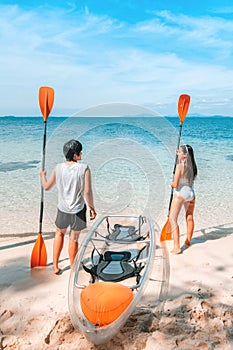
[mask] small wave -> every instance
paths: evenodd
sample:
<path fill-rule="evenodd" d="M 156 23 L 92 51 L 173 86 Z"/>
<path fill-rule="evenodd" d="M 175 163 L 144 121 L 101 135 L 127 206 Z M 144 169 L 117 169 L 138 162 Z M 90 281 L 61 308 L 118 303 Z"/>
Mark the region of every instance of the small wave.
<path fill-rule="evenodd" d="M 36 167 L 37 164 L 41 162 L 38 160 L 31 160 L 33 161 L 21 162 L 14 162 L 0 163 L 0 172 L 6 172 L 20 170 L 27 170 L 27 169 Z"/>
<path fill-rule="evenodd" d="M 16 233 L 12 233 L 0 234 L 0 240 L 6 238 L 22 238 L 38 236 L 38 231 L 36 232 L 32 232 Z M 50 237 L 53 235 L 54 235 L 54 231 L 50 231 L 52 232 L 43 232 L 43 236 Z"/>
<path fill-rule="evenodd" d="M 227 155 L 226 158 L 228 160 L 233 161 L 233 155 L 231 154 L 232 155 Z"/>

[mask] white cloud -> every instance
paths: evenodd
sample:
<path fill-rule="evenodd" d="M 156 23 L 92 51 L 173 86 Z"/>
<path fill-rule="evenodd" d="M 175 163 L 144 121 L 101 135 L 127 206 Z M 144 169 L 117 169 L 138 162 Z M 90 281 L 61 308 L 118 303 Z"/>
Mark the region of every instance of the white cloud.
<path fill-rule="evenodd" d="M 233 14 L 233 6 L 226 6 L 224 7 L 216 8 L 214 11 L 214 13 L 221 14 Z"/>
<path fill-rule="evenodd" d="M 195 48 L 197 55 L 199 50 L 203 50 L 202 54 L 206 55 L 208 50 L 218 56 L 223 57 L 223 50 L 228 56 L 232 56 L 232 52 L 233 46 L 232 42 L 233 28 L 233 21 L 217 17 L 212 17 L 208 16 L 202 17 L 191 17 L 183 14 L 175 15 L 167 11 L 162 11 L 154 14 L 155 18 L 149 21 L 139 23 L 136 28 L 138 32 L 148 36 L 153 35 L 161 40 L 163 44 L 165 39 L 169 43 L 173 44 L 174 49 L 177 46 L 181 47 L 181 43 L 185 43 L 185 47 L 187 51 L 191 48 Z M 165 45 L 166 48 L 169 45 Z"/>
<path fill-rule="evenodd" d="M 198 103 L 191 104 L 190 112 L 199 113 L 202 105 L 206 113 L 215 113 L 214 101 L 228 113 L 232 115 L 231 104 L 233 74 L 232 63 L 232 49 L 231 36 L 233 29 L 232 22 L 217 18 L 192 18 L 185 16 L 175 16 L 167 12 L 161 12 L 151 21 L 142 22 L 132 26 L 108 17 L 91 14 L 87 7 L 83 14 L 71 7 L 67 10 L 46 8 L 26 11 L 16 6 L 0 6 L 0 45 L 4 54 L 0 56 L 0 89 L 3 102 L 1 106 L 1 114 L 40 114 L 35 96 L 40 85 L 52 85 L 55 89 L 55 98 L 54 114 L 72 114 L 79 109 L 104 103 L 119 102 L 132 103 L 150 106 L 157 104 L 161 106 L 159 112 L 168 114 L 173 112 L 179 93 L 189 93 Z"/>

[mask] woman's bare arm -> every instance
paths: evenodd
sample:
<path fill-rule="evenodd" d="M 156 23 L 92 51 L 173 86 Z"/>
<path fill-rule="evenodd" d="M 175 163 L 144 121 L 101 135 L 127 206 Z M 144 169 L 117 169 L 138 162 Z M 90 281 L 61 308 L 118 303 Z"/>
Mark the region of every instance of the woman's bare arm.
<path fill-rule="evenodd" d="M 181 174 L 180 164 L 179 163 L 176 167 L 176 169 L 173 180 L 170 185 L 172 186 L 170 187 L 177 188 L 179 184 L 179 181 Z"/>

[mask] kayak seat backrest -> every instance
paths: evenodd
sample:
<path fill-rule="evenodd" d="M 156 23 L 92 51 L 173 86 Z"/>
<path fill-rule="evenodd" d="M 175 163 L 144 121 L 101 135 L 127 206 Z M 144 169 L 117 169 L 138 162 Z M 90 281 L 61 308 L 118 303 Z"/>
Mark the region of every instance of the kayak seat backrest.
<path fill-rule="evenodd" d="M 88 267 L 83 264 L 83 267 L 85 271 L 91 274 L 92 278 L 92 284 L 97 279 L 104 281 L 118 282 L 126 279 L 131 277 L 135 277 L 138 284 L 140 280 L 140 273 L 144 266 L 142 263 L 138 263 L 137 260 L 141 252 L 140 250 L 135 258 L 131 258 L 131 251 L 114 252 L 116 251 L 106 251 L 103 255 L 99 253 L 99 260 L 95 262 L 92 267 Z"/>
<path fill-rule="evenodd" d="M 135 241 L 144 239 L 144 237 L 139 235 L 136 230 L 135 226 L 127 226 L 119 224 L 115 224 L 113 229 L 111 233 L 106 237 L 109 240 L 130 240 Z"/>

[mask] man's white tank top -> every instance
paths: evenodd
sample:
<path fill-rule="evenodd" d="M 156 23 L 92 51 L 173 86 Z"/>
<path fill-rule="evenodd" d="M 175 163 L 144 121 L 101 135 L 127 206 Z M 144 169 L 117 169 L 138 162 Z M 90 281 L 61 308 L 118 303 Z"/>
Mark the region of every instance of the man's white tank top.
<path fill-rule="evenodd" d="M 69 213 L 73 214 L 77 213 L 83 209 L 85 204 L 84 195 L 84 182 L 85 172 L 88 167 L 87 164 L 77 163 L 68 164 L 64 163 L 60 163 L 62 164 L 57 164 L 55 171 L 56 171 L 56 184 L 58 192 L 58 209 L 65 213 Z"/>

